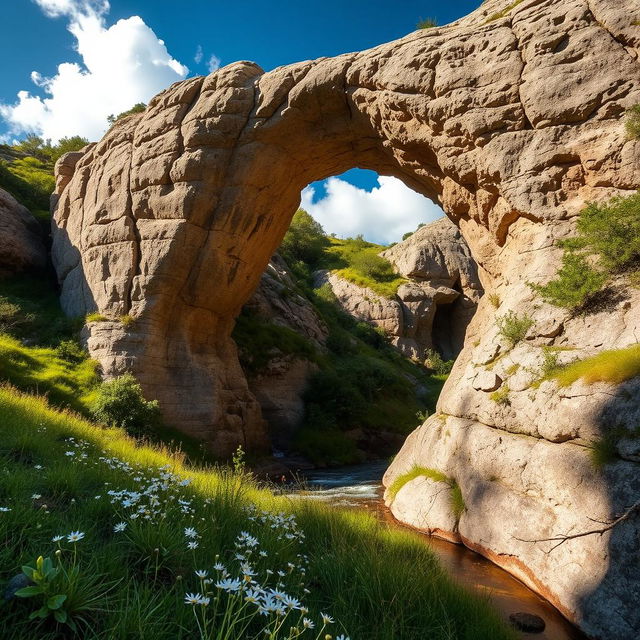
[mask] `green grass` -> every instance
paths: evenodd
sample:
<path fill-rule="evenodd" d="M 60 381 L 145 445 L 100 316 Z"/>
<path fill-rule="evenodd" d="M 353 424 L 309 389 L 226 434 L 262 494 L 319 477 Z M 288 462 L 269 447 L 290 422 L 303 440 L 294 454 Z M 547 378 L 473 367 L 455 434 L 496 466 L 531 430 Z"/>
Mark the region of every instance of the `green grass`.
<path fill-rule="evenodd" d="M 485 21 L 485 25 L 489 23 L 502 18 L 509 14 L 511 10 L 520 4 L 524 0 L 515 0 L 503 10 L 492 15 Z"/>
<path fill-rule="evenodd" d="M 328 268 L 335 270 L 337 275 L 361 287 L 366 287 L 384 297 L 390 298 L 395 295 L 399 286 L 408 280 L 394 272 L 391 264 L 386 260 L 378 255 L 385 247 L 364 241 L 360 238 L 352 238 L 346 239 L 330 238 L 331 245 L 325 251 L 324 265 Z"/>
<path fill-rule="evenodd" d="M 550 375 L 557 380 L 559 386 L 566 387 L 581 379 L 588 384 L 602 381 L 614 384 L 618 384 L 635 377 L 640 376 L 640 344 L 635 344 L 622 349 L 604 351 L 592 357 L 577 361 L 559 368 Z"/>
<path fill-rule="evenodd" d="M 83 325 L 81 320 L 68 318 L 62 312 L 54 282 L 46 275 L 39 277 L 22 275 L 0 280 L 0 333 L 7 333 L 17 338 L 39 346 L 56 346 L 62 341 L 73 337 L 74 333 Z"/>
<path fill-rule="evenodd" d="M 495 391 L 490 394 L 490 399 L 497 404 L 501 406 L 510 406 L 510 396 L 509 398 L 510 390 L 508 384 L 503 384 L 499 389 Z"/>
<path fill-rule="evenodd" d="M 392 501 L 393 501 L 404 486 L 411 481 L 419 477 L 425 477 L 437 482 L 446 483 L 449 487 L 449 495 L 452 511 L 458 521 L 466 508 L 461 488 L 456 480 L 435 469 L 414 465 L 409 471 L 397 477 L 387 489 L 388 494 Z"/>
<path fill-rule="evenodd" d="M 628 135 L 632 138 L 636 139 L 640 138 L 640 103 L 630 108 L 627 112 L 627 118 L 625 124 Z M 640 24 L 640 22 L 635 22 L 634 25 Z"/>
<path fill-rule="evenodd" d="M 436 482 L 449 483 L 449 477 L 437 470 L 417 465 L 414 465 L 410 470 L 397 477 L 387 489 L 388 493 L 392 500 L 396 497 L 400 490 L 409 482 L 419 477 L 426 477 L 435 481 Z"/>
<path fill-rule="evenodd" d="M 55 349 L 44 347 L 26 347 L 13 337 L 0 334 L 0 378 L 25 391 L 46 395 L 53 404 L 63 407 L 69 407 L 87 414 L 94 398 L 99 379 L 96 371 L 97 363 L 89 358 L 79 362 L 71 362 L 61 357 Z"/>
<path fill-rule="evenodd" d="M 234 554 L 239 532 L 247 529 L 267 556 L 250 556 L 261 581 L 268 570 L 284 568 L 283 589 L 302 598 L 312 620 L 319 622 L 319 611 L 327 611 L 337 622 L 323 632 L 367 640 L 453 640 L 498 640 L 514 638 L 483 599 L 469 594 L 447 577 L 422 539 L 409 532 L 388 529 L 366 513 L 348 512 L 309 502 L 285 500 L 259 488 L 250 478 L 221 469 L 193 468 L 178 454 L 137 442 L 116 429 L 100 429 L 73 415 L 54 411 L 38 398 L 21 395 L 7 388 L 0 390 L 0 503 L 0 515 L 0 582 L 4 583 L 40 555 L 51 558 L 64 569 L 55 591 L 69 596 L 67 604 L 80 624 L 79 634 L 63 633 L 53 621 L 42 623 L 27 618 L 36 607 L 35 598 L 20 598 L 0 605 L 4 640 L 71 638 L 98 639 L 176 640 L 220 636 L 199 633 L 192 606 L 183 604 L 185 593 L 208 589 L 193 573 L 202 568 L 215 578 L 214 561 L 223 562 L 235 576 L 239 570 Z M 282 539 L 283 525 L 269 526 L 279 516 L 261 515 L 261 509 L 294 515 L 297 525 L 288 525 L 293 539 Z M 260 624 L 243 631 L 236 625 L 227 640 L 252 640 L 268 620 L 260 615 Z M 138 491 L 141 495 L 132 509 L 106 491 Z M 76 545 L 64 540 L 55 545 L 51 537 L 75 531 L 86 534 Z M 197 549 L 187 550 L 185 527 L 197 529 Z M 232 599 L 210 584 L 224 606 Z M 115 533 L 114 524 L 125 521 L 125 532 Z M 207 612 L 210 622 L 216 603 L 213 599 Z M 160 504 L 154 507 L 150 495 L 161 497 Z M 300 581 L 311 590 L 302 595 Z M 141 504 L 141 517 L 131 519 Z M 306 564 L 305 576 L 297 567 Z M 218 617 L 218 630 L 226 624 Z M 156 480 L 163 473 L 162 488 Z"/>

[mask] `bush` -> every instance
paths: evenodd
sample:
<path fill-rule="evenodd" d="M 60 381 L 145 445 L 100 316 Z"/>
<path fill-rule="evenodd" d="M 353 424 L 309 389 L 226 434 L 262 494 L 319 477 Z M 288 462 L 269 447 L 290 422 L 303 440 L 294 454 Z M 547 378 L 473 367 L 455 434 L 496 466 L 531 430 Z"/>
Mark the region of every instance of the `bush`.
<path fill-rule="evenodd" d="M 433 349 L 427 349 L 425 353 L 425 363 L 428 368 L 432 370 L 438 375 L 449 375 L 453 367 L 454 360 L 445 361 L 439 353 Z"/>
<path fill-rule="evenodd" d="M 638 139 L 640 136 L 640 103 L 630 108 L 627 113 L 626 129 L 630 137 Z"/>
<path fill-rule="evenodd" d="M 544 299 L 554 305 L 574 310 L 584 309 L 597 302 L 597 295 L 601 293 L 612 273 L 628 273 L 632 279 L 640 265 L 640 193 L 625 198 L 615 197 L 606 203 L 590 204 L 582 210 L 578 219 L 576 236 L 559 244 L 565 250 L 558 276 L 545 285 L 532 285 L 533 289 L 542 295 Z"/>
<path fill-rule="evenodd" d="M 312 268 L 317 268 L 323 256 L 324 250 L 331 244 L 321 225 L 317 222 L 304 209 L 299 209 L 294 215 L 289 228 L 283 239 L 279 251 L 288 263 L 299 261 L 305 263 Z"/>
<path fill-rule="evenodd" d="M 499 329 L 500 335 L 505 338 L 512 347 L 524 339 L 529 329 L 533 324 L 532 318 L 528 315 L 518 316 L 514 311 L 510 310 L 504 315 L 497 318 L 496 323 Z"/>
<path fill-rule="evenodd" d="M 160 417 L 158 401 L 146 401 L 143 395 L 141 387 L 132 374 L 128 373 L 124 375 L 109 381 L 103 382 L 98 389 L 92 409 L 93 417 L 99 422 L 108 426 L 124 428 L 131 435 L 138 436 L 151 434 Z"/>
<path fill-rule="evenodd" d="M 532 285 L 533 289 L 541 295 L 547 302 L 560 307 L 575 310 L 588 306 L 595 296 L 602 288 L 607 278 L 605 274 L 593 268 L 582 255 L 568 252 L 564 253 L 562 260 L 562 265 L 556 277 L 545 285 Z"/>
<path fill-rule="evenodd" d="M 74 340 L 64 340 L 56 347 L 55 351 L 59 358 L 71 363 L 79 363 L 88 358 L 87 352 Z"/>
<path fill-rule="evenodd" d="M 366 277 L 379 281 L 392 280 L 397 277 L 389 261 L 373 252 L 369 251 L 363 251 L 353 257 L 352 267 L 361 274 Z"/>

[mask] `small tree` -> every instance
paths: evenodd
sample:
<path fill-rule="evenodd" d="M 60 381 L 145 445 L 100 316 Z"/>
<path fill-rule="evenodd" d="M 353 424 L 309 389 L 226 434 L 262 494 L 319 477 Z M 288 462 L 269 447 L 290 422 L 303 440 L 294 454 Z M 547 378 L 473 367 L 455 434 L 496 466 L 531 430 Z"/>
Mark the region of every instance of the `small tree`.
<path fill-rule="evenodd" d="M 92 409 L 93 416 L 99 422 L 108 426 L 124 428 L 128 433 L 134 436 L 141 436 L 150 434 L 159 421 L 159 406 L 157 401 L 146 401 L 143 395 L 141 387 L 132 374 L 128 373 L 124 375 L 109 381 L 103 382 L 98 389 L 97 396 Z"/>
<path fill-rule="evenodd" d="M 321 225 L 308 213 L 300 208 L 294 215 L 290 226 L 283 240 L 279 250 L 287 262 L 301 261 L 312 267 L 317 266 L 322 258 L 324 250 L 330 243 Z"/>

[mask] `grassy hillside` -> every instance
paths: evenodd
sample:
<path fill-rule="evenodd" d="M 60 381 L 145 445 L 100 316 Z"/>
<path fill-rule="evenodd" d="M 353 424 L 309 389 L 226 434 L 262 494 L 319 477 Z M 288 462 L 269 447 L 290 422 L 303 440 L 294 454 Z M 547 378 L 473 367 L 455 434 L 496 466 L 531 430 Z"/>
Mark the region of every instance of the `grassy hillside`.
<path fill-rule="evenodd" d="M 421 540 L 410 533 L 388 530 L 367 516 L 279 498 L 260 488 L 240 470 L 190 468 L 180 455 L 136 442 L 117 429 L 100 429 L 73 415 L 51 410 L 43 400 L 0 388 L 0 581 L 4 583 L 23 570 L 37 582 L 2 606 L 3 638 L 12 640 L 34 637 L 44 640 L 63 637 L 156 640 L 204 638 L 232 640 L 343 637 L 362 639 L 499 640 L 513 637 L 484 602 L 451 583 Z M 323 626 L 322 611 L 336 620 Z"/>

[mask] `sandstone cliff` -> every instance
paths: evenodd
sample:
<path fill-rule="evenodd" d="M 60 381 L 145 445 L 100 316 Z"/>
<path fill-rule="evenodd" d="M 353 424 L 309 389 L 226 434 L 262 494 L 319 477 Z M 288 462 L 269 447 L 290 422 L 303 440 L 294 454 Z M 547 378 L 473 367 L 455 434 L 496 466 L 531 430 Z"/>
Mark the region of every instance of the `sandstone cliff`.
<path fill-rule="evenodd" d="M 379 254 L 391 262 L 397 273 L 407 278 L 408 282 L 400 286 L 395 296 L 388 298 L 346 280 L 335 273 L 322 272 L 317 275 L 317 285 L 329 284 L 339 303 L 345 311 L 362 321 L 368 322 L 384 330 L 401 353 L 423 362 L 426 350 L 435 349 L 446 360 L 453 360 L 462 349 L 467 326 L 472 318 L 483 291 L 478 276 L 477 267 L 459 230 L 447 217 L 419 229 L 407 239 Z"/>
<path fill-rule="evenodd" d="M 595 521 L 610 522 L 640 500 L 638 465 L 629 454 L 599 472 L 593 469 L 586 444 L 595 432 L 602 438 L 618 416 L 637 410 L 636 383 L 558 386 L 553 381 L 527 386 L 528 380 L 511 380 L 508 403 L 490 398 L 508 376 L 524 376 L 540 360 L 542 344 L 567 345 L 579 355 L 636 343 L 640 334 L 640 302 L 636 291 L 593 317 L 568 318 L 537 299 L 528 283 L 545 283 L 559 267 L 557 241 L 573 232 L 575 216 L 585 202 L 633 193 L 640 185 L 640 142 L 627 138 L 622 116 L 640 100 L 640 18 L 637 0 L 488 0 L 468 17 L 450 25 L 420 31 L 368 51 L 291 65 L 265 73 L 254 63 L 238 62 L 208 76 L 179 82 L 154 98 L 144 113 L 118 122 L 99 143 L 79 158 L 55 210 L 53 257 L 62 287 L 62 306 L 73 316 L 97 310 L 110 320 L 88 326 L 88 347 L 110 376 L 131 368 L 149 395 L 159 399 L 166 419 L 225 453 L 240 443 L 258 448 L 266 439 L 259 405 L 248 388 L 230 336 L 236 315 L 254 291 L 298 204 L 301 189 L 311 182 L 359 166 L 397 177 L 439 203 L 467 241 L 485 291 L 440 402 L 440 413 L 411 435 L 386 476 L 390 484 L 416 462 L 446 474 L 459 507 L 447 521 L 429 519 L 434 495 L 445 495 L 426 481 L 407 483 L 392 502 L 392 510 L 408 524 L 447 531 L 509 569 L 546 596 L 594 637 L 635 639 L 640 628 L 639 522 L 629 517 L 599 534 L 580 535 L 558 546 L 544 539 L 593 530 Z M 509 356 L 496 327 L 496 315 L 510 312 L 533 319 L 528 338 L 510 351 L 514 367 L 497 368 Z M 126 313 L 136 321 L 119 322 Z"/>

